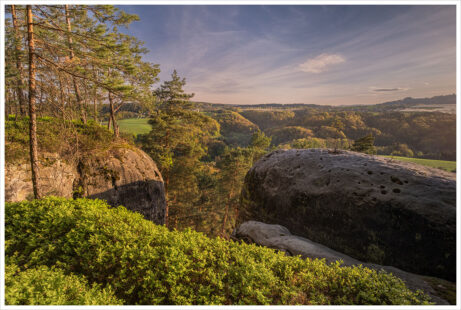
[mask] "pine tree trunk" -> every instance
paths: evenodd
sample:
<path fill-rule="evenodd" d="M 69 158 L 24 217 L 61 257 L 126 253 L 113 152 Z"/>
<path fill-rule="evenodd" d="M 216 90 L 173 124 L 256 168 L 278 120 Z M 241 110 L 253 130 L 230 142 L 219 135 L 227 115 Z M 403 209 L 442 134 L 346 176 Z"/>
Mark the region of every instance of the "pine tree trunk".
<path fill-rule="evenodd" d="M 61 106 L 62 119 L 65 120 L 65 105 L 64 94 L 62 82 L 62 78 L 60 72 L 58 71 L 57 73 L 59 81 L 60 94 Z"/>
<path fill-rule="evenodd" d="M 81 119 L 84 124 L 86 124 L 87 120 L 86 119 L 86 114 L 84 106 L 82 100 L 79 88 L 77 81 L 75 77 L 72 77 L 73 81 L 76 98 L 79 109 L 80 109 Z M 72 38 L 70 34 L 71 30 L 71 26 L 68 8 L 68 6 L 66 3 L 65 8 L 65 12 L 67 27 L 68 33 L 67 37 L 68 39 L 69 53 L 69 57 L 71 61 L 73 60 L 74 56 L 73 47 L 73 43 Z"/>
<path fill-rule="evenodd" d="M 21 52 L 20 45 L 20 40 L 21 42 L 19 28 L 17 22 L 17 17 L 15 7 L 15 5 L 11 5 L 11 11 L 13 24 L 15 35 L 15 49 L 16 67 L 18 71 L 19 75 L 17 81 L 16 91 L 19 103 L 20 114 L 23 116 L 26 115 L 26 100 L 23 92 L 24 84 L 24 74 L 21 62 L 20 56 Z"/>
<path fill-rule="evenodd" d="M 231 202 L 232 193 L 231 191 L 228 195 L 227 200 L 224 217 L 223 220 L 221 230 L 220 236 L 224 236 L 225 227 L 227 222 L 229 211 L 229 206 Z"/>
<path fill-rule="evenodd" d="M 94 120 L 97 124 L 98 123 L 98 119 L 97 106 L 97 101 L 96 96 L 97 96 L 96 92 L 96 88 L 95 88 L 93 100 L 94 116 Z"/>
<path fill-rule="evenodd" d="M 109 90 L 109 94 L 110 112 L 110 118 L 112 121 L 112 123 L 114 131 L 114 136 L 118 138 L 119 136 L 119 129 L 115 119 L 115 113 L 114 108 L 112 95 L 110 91 Z"/>
<path fill-rule="evenodd" d="M 165 226 L 168 227 L 169 219 L 169 208 L 168 193 L 169 179 L 169 175 L 168 170 L 165 175 L 165 179 L 164 183 L 165 189 L 166 205 L 165 210 Z M 169 131 L 170 130 L 166 129 L 165 142 L 165 150 L 168 150 L 169 146 Z"/>
<path fill-rule="evenodd" d="M 168 227 L 169 219 L 169 209 L 168 194 L 169 176 L 168 172 L 165 176 L 164 184 L 165 188 L 166 205 L 165 206 L 165 226 Z"/>
<path fill-rule="evenodd" d="M 41 195 L 38 182 L 38 152 L 37 148 L 36 125 L 36 110 L 35 106 L 36 90 L 36 82 L 35 77 L 36 73 L 35 62 L 35 47 L 33 27 L 33 18 L 31 5 L 27 5 L 28 44 L 29 52 L 29 123 L 30 153 L 31 167 L 33 190 L 35 199 L 40 199 Z"/>
<path fill-rule="evenodd" d="M 92 91 L 93 99 L 93 106 L 94 120 L 97 124 L 98 123 L 98 119 L 97 102 L 97 89 L 96 85 L 93 85 L 93 93 Z M 95 82 L 97 79 L 97 73 L 94 67 L 94 65 L 92 65 L 92 68 L 93 78 Z"/>

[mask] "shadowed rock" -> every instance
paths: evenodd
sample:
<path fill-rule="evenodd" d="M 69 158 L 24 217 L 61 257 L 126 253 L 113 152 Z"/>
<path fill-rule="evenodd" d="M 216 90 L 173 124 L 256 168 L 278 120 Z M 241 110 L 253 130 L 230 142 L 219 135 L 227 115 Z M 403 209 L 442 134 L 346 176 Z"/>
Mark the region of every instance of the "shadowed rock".
<path fill-rule="evenodd" d="M 398 267 L 408 271 L 441 277 L 453 281 L 456 276 L 456 189 L 455 174 L 414 164 L 347 151 L 335 153 L 325 149 L 281 150 L 270 153 L 257 162 L 247 174 L 241 198 L 242 206 L 239 216 L 239 222 L 254 220 L 285 226 L 295 234 L 325 245 L 359 260 Z"/>
<path fill-rule="evenodd" d="M 392 274 L 400 278 L 406 283 L 407 287 L 413 290 L 422 290 L 437 304 L 444 305 L 449 304 L 446 300 L 440 298 L 429 282 L 426 282 L 425 278 L 413 273 L 409 273 L 394 267 L 375 264 L 365 263 L 305 238 L 293 235 L 289 231 L 286 227 L 279 225 L 272 225 L 254 221 L 249 221 L 243 223 L 233 231 L 232 238 L 235 240 L 243 240 L 248 243 L 254 243 L 282 251 L 290 255 L 296 256 L 299 255 L 304 258 L 319 259 L 324 259 L 328 263 L 333 263 L 342 259 L 343 263 L 342 266 L 361 266 L 380 271 L 384 271 Z"/>
<path fill-rule="evenodd" d="M 40 161 L 39 183 L 42 193 L 46 196 L 50 195 L 68 198 L 86 197 L 103 199 L 113 206 L 123 205 L 128 209 L 142 214 L 147 219 L 157 224 L 164 224 L 165 218 L 165 208 L 166 204 L 163 180 L 154 161 L 146 154 L 137 148 L 116 147 L 98 154 L 93 154 L 81 159 L 76 163 L 70 163 L 66 162 L 56 154 L 44 154 Z M 30 164 L 15 165 L 9 164 L 6 168 L 5 197 L 7 201 L 18 201 L 33 198 L 32 184 L 30 178 Z"/>

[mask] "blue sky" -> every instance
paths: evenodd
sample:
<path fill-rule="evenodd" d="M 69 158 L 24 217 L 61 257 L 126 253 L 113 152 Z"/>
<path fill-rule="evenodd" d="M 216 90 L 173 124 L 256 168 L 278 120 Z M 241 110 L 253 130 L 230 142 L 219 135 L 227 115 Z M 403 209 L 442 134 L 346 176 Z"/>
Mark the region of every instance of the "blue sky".
<path fill-rule="evenodd" d="M 132 24 L 127 32 L 141 39 L 150 51 L 145 60 L 160 64 L 162 80 L 168 79 L 173 69 L 187 80 L 187 91 L 195 93 L 195 100 L 220 103 L 247 104 L 276 103 L 298 103 L 339 105 L 370 104 L 408 97 L 428 97 L 436 95 L 456 93 L 456 7 L 439 5 L 417 6 L 385 6 L 381 5 L 357 6 L 324 6 L 314 5 L 292 6 L 232 6 L 226 5 L 204 6 L 167 6 L 149 5 L 129 6 L 120 6 L 125 12 L 138 14 L 141 20 Z"/>

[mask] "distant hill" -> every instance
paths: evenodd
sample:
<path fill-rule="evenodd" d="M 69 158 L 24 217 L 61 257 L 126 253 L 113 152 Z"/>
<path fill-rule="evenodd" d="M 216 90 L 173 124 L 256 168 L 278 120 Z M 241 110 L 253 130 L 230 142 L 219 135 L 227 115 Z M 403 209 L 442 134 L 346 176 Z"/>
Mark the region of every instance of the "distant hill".
<path fill-rule="evenodd" d="M 456 94 L 452 94 L 448 95 L 442 95 L 429 98 L 417 98 L 407 97 L 403 99 L 376 104 L 368 105 L 336 106 L 298 103 L 283 104 L 279 103 L 271 103 L 250 105 L 240 104 L 228 104 L 201 102 L 196 102 L 197 107 L 206 110 L 223 109 L 221 108 L 230 109 L 228 108 L 237 109 L 287 109 L 294 110 L 292 109 L 314 108 L 323 111 L 335 111 L 339 110 L 350 111 L 393 111 L 412 109 L 407 111 L 419 111 L 455 113 L 456 98 Z"/>
<path fill-rule="evenodd" d="M 379 104 L 377 104 L 377 106 L 384 105 L 396 105 L 400 104 L 407 105 L 416 105 L 423 104 L 427 105 L 438 104 L 456 104 L 456 97 L 455 93 L 450 95 L 446 95 L 436 96 L 429 98 L 417 98 L 407 97 L 401 100 L 392 101 Z"/>

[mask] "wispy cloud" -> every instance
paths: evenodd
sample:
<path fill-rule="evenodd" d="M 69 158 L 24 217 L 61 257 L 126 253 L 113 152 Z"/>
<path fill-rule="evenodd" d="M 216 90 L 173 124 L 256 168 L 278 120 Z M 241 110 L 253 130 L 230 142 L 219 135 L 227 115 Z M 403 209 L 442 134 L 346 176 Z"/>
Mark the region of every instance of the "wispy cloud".
<path fill-rule="evenodd" d="M 420 97 L 454 92 L 456 88 L 456 6 L 417 6 L 126 6 L 141 15 L 141 22 L 134 23 L 133 33 L 146 42 L 150 52 L 147 59 L 161 64 L 160 80 L 169 79 L 173 69 L 177 69 L 179 74 L 187 79 L 186 91 L 196 93 L 195 100 L 228 103 L 300 102 L 322 104 L 362 104 L 383 102 L 407 96 Z"/>
<path fill-rule="evenodd" d="M 373 92 L 388 92 L 405 91 L 409 89 L 407 88 L 402 88 L 398 87 L 394 88 L 380 88 L 372 87 L 371 90 Z"/>
<path fill-rule="evenodd" d="M 328 70 L 331 66 L 343 63 L 345 59 L 342 55 L 338 54 L 331 54 L 323 53 L 313 58 L 309 59 L 305 62 L 299 65 L 301 71 L 312 73 L 320 73 Z"/>

